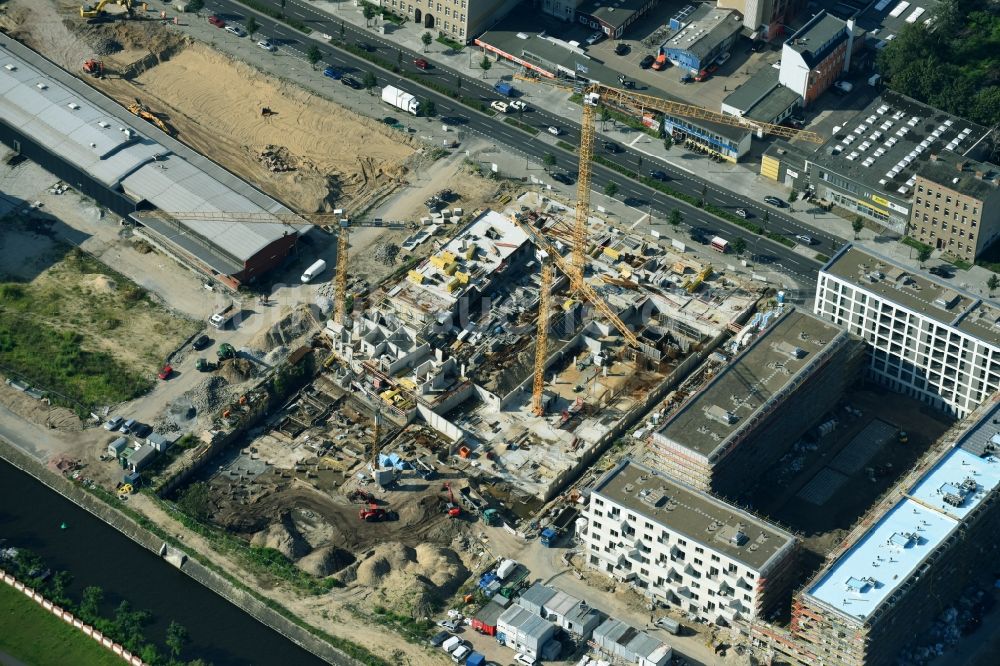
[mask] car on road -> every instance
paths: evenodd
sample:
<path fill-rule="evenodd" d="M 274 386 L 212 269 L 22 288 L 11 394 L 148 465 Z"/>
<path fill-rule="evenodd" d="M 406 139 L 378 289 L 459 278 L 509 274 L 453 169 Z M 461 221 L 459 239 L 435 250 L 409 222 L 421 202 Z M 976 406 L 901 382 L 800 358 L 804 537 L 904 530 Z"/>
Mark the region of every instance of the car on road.
<path fill-rule="evenodd" d="M 399 122 L 396 118 L 387 116 L 382 119 L 383 123 L 390 126 L 394 126 L 399 124 Z"/>
<path fill-rule="evenodd" d="M 422 70 L 426 70 L 430 68 L 430 63 L 426 59 L 420 58 L 414 59 L 414 65 L 418 68 Z"/>
<path fill-rule="evenodd" d="M 734 211 L 737 216 L 741 218 L 746 219 L 750 217 L 750 213 L 746 209 L 742 208 L 738 208 Z"/>
<path fill-rule="evenodd" d="M 162 380 L 167 380 L 171 377 L 173 373 L 173 369 L 171 365 L 167 364 L 162 368 L 158 374 L 158 378 Z"/>
<path fill-rule="evenodd" d="M 437 626 L 441 627 L 446 630 L 454 632 L 458 630 L 458 623 L 453 620 L 442 620 L 437 622 Z"/>
<path fill-rule="evenodd" d="M 257 42 L 257 46 L 261 48 L 270 52 L 276 51 L 276 47 L 267 39 L 264 39 Z"/>
<path fill-rule="evenodd" d="M 226 27 L 226 22 L 217 15 L 212 15 L 208 17 L 208 22 L 214 26 L 221 29 Z"/>
<path fill-rule="evenodd" d="M 630 47 L 626 44 L 620 41 L 615 47 L 614 51 L 616 55 L 621 56 L 627 55 L 630 51 Z"/>
<path fill-rule="evenodd" d="M 663 182 L 665 182 L 670 179 L 665 172 L 661 170 L 652 170 L 649 174 L 650 178 Z"/>
<path fill-rule="evenodd" d="M 323 75 L 332 79 L 336 80 L 340 80 L 344 75 L 338 70 L 332 67 L 328 67 L 323 70 Z"/>
<path fill-rule="evenodd" d="M 560 136 L 562 132 L 561 131 L 557 126 L 549 126 L 547 129 L 548 133 L 549 133 L 555 136 Z"/>
<path fill-rule="evenodd" d="M 519 111 L 524 112 L 528 110 L 528 107 L 526 103 L 520 100 L 513 100 L 506 103 L 511 111 Z"/>
<path fill-rule="evenodd" d="M 785 208 L 787 205 L 783 200 L 777 197 L 771 196 L 765 196 L 763 200 L 767 203 L 773 206 L 780 208 Z"/>
<path fill-rule="evenodd" d="M 355 41 L 355 46 L 359 49 L 366 52 L 370 52 L 375 50 L 373 46 L 367 42 L 362 40 Z"/>
<path fill-rule="evenodd" d="M 634 81 L 626 79 L 620 81 L 621 85 L 626 89 L 635 89 L 636 85 Z"/>
<path fill-rule="evenodd" d="M 952 274 L 950 270 L 946 266 L 937 265 L 929 268 L 929 271 L 931 274 L 939 277 L 950 278 Z"/>
<path fill-rule="evenodd" d="M 501 101 L 495 100 L 490 103 L 490 108 L 491 108 L 499 113 L 507 113 L 509 109 L 508 103 Z"/>
<path fill-rule="evenodd" d="M 564 173 L 552 173 L 552 178 L 558 182 L 566 185 L 570 185 L 574 184 L 575 180 L 568 174 Z"/>
<path fill-rule="evenodd" d="M 236 36 L 241 38 L 246 36 L 247 32 L 239 26 L 230 25 L 225 27 L 226 31 Z"/>
<path fill-rule="evenodd" d="M 623 148 L 619 145 L 611 141 L 605 141 L 603 145 L 605 151 L 610 153 L 617 154 L 623 152 Z"/>
<path fill-rule="evenodd" d="M 812 245 L 814 241 L 810 236 L 802 234 L 797 234 L 794 238 L 804 245 Z"/>
<path fill-rule="evenodd" d="M 697 242 L 703 245 L 707 244 L 707 234 L 697 229 L 692 229 L 689 233 L 689 238 L 693 241 Z"/>
<path fill-rule="evenodd" d="M 206 335 L 201 335 L 192 343 L 192 347 L 196 350 L 201 350 L 205 349 L 211 345 L 211 339 Z"/>
<path fill-rule="evenodd" d="M 115 416 L 105 422 L 104 429 L 110 432 L 114 432 L 119 430 L 121 426 L 124 422 L 123 418 L 119 416 Z"/>
<path fill-rule="evenodd" d="M 640 62 L 640 67 L 643 69 L 649 69 L 655 61 L 655 56 L 651 55 L 646 55 Z"/>
<path fill-rule="evenodd" d="M 439 647 L 447 640 L 453 635 L 446 631 L 441 631 L 430 639 L 429 641 L 432 647 Z"/>
<path fill-rule="evenodd" d="M 356 79 L 349 76 L 345 76 L 341 79 L 341 83 L 355 90 L 363 89 L 363 84 Z"/>

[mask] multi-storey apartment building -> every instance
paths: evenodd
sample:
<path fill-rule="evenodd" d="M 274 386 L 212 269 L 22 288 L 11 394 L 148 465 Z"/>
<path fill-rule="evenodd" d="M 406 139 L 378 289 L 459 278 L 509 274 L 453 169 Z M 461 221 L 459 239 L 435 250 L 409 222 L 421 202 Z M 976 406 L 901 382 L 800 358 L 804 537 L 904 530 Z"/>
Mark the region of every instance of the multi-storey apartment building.
<path fill-rule="evenodd" d="M 867 375 L 894 390 L 910 395 L 959 417 L 964 417 L 1000 388 L 1000 306 L 856 246 L 847 245 L 838 252 L 819 273 L 814 312 L 868 342 Z"/>
<path fill-rule="evenodd" d="M 916 171 L 915 198 L 907 233 L 918 240 L 956 257 L 971 262 L 1000 236 L 1000 167 L 989 163 L 974 161 L 948 151 L 935 154 Z"/>
<path fill-rule="evenodd" d="M 670 603 L 715 623 L 732 625 L 765 614 L 778 603 L 787 601 L 795 574 L 796 538 L 787 532 L 650 468 L 625 460 L 609 472 L 592 489 L 580 535 L 589 566 L 631 583 L 654 600 Z"/>
<path fill-rule="evenodd" d="M 862 344 L 840 328 L 802 311 L 770 312 L 756 315 L 737 338 L 737 356 L 721 369 L 704 388 L 690 398 L 650 437 L 648 463 L 695 487 L 735 498 L 757 483 L 799 437 L 819 420 L 859 376 L 864 352 Z"/>
<path fill-rule="evenodd" d="M 808 106 L 848 70 L 854 46 L 854 24 L 852 20 L 844 21 L 821 10 L 783 44 L 779 82 L 802 97 L 804 106 Z"/>
<path fill-rule="evenodd" d="M 835 555 L 794 601 L 791 629 L 801 648 L 813 654 L 809 664 L 839 666 L 879 666 L 896 663 L 898 651 L 905 647 L 918 648 L 927 642 L 927 628 L 962 592 L 970 574 L 994 570 L 1000 548 L 994 536 L 1000 528 L 1000 505 L 998 501 L 1000 481 L 1000 426 L 996 425 L 1000 407 L 995 399 L 980 408 L 968 422 L 955 428 L 956 445 L 948 446 L 927 472 L 915 480 L 904 480 L 895 499 L 849 534 Z"/>
<path fill-rule="evenodd" d="M 465 43 L 484 31 L 517 4 L 511 0 L 380 0 L 379 4 L 394 13 L 406 16 L 422 27 L 442 32 L 457 42 Z"/>

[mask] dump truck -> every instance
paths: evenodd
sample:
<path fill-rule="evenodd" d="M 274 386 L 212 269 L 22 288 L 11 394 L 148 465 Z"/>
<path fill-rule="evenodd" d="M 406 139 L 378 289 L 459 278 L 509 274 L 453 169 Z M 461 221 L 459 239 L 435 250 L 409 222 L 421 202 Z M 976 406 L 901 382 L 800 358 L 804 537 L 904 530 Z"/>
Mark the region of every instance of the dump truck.
<path fill-rule="evenodd" d="M 229 325 L 239 312 L 239 309 L 234 301 L 230 300 L 227 304 L 214 313 L 209 319 L 209 323 L 214 327 L 218 329 L 224 329 Z"/>
<path fill-rule="evenodd" d="M 217 350 L 217 356 L 220 361 L 227 359 L 236 357 L 236 350 L 231 344 L 227 343 L 222 343 Z"/>
<path fill-rule="evenodd" d="M 381 96 L 383 101 L 397 108 L 408 112 L 416 116 L 418 112 L 418 101 L 415 96 L 391 85 L 387 85 L 382 90 Z"/>

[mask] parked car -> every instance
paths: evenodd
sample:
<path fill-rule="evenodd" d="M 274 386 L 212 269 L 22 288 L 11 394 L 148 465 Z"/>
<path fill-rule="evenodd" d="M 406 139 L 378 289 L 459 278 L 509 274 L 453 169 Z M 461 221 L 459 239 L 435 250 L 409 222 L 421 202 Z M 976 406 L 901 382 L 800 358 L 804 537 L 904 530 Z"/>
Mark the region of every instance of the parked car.
<path fill-rule="evenodd" d="M 192 343 L 192 347 L 196 350 L 201 350 L 205 349 L 211 345 L 211 339 L 206 335 L 201 335 Z"/>
<path fill-rule="evenodd" d="M 325 76 L 335 80 L 340 80 L 344 75 L 338 70 L 332 67 L 328 67 L 324 69 L 323 74 Z"/>
<path fill-rule="evenodd" d="M 161 370 L 158 374 L 158 378 L 162 380 L 167 380 L 171 377 L 173 373 L 173 369 L 171 365 L 167 364 Z"/>
<path fill-rule="evenodd" d="M 739 217 L 746 219 L 750 217 L 750 215 L 746 209 L 742 208 L 738 208 L 733 212 Z"/>
<path fill-rule="evenodd" d="M 939 265 L 929 267 L 929 272 L 933 275 L 947 278 L 951 277 L 952 273 L 947 267 Z"/>
<path fill-rule="evenodd" d="M 570 185 L 574 184 L 575 180 L 568 174 L 564 173 L 553 173 L 552 178 L 558 182 L 566 185 Z"/>
<path fill-rule="evenodd" d="M 208 22 L 218 28 L 226 28 L 226 22 L 222 19 L 216 15 L 212 15 L 208 17 Z"/>
<path fill-rule="evenodd" d="M 649 69 L 655 61 L 655 56 L 651 55 L 646 55 L 641 61 L 639 66 L 643 69 Z"/>
<path fill-rule="evenodd" d="M 599 41 L 604 38 L 605 35 L 603 31 L 596 31 L 589 36 L 586 40 L 586 45 L 594 45 Z"/>
<path fill-rule="evenodd" d="M 441 631 L 430 639 L 430 643 L 432 647 L 439 647 L 447 640 L 453 635 L 446 631 Z"/>
<path fill-rule="evenodd" d="M 614 51 L 616 55 L 620 56 L 624 56 L 630 52 L 630 47 L 626 44 L 620 41 L 615 47 Z"/>
<path fill-rule="evenodd" d="M 120 431 L 125 434 L 130 434 L 135 429 L 138 424 L 137 419 L 127 419 L 121 426 Z"/>
<path fill-rule="evenodd" d="M 437 626 L 441 627 L 446 630 L 453 632 L 458 630 L 458 623 L 453 620 L 442 620 L 437 622 Z"/>
<path fill-rule="evenodd" d="M 660 71 L 666 69 L 670 64 L 667 58 L 666 54 L 660 53 L 662 54 L 657 55 L 652 65 L 652 70 Z"/>
<path fill-rule="evenodd" d="M 556 126 L 549 126 L 547 129 L 548 133 L 549 133 L 555 136 L 560 136 L 561 134 L 561 129 Z"/>
<path fill-rule="evenodd" d="M 652 170 L 649 174 L 650 178 L 663 182 L 665 182 L 670 179 L 665 172 L 661 170 Z"/>
<path fill-rule="evenodd" d="M 716 65 L 720 66 L 724 64 L 729 60 L 731 56 L 731 52 L 726 52 L 718 57 L 715 61 Z"/>
<path fill-rule="evenodd" d="M 693 81 L 694 79 L 690 72 L 686 72 L 681 76 L 680 81 L 683 84 L 687 84 Z"/>
<path fill-rule="evenodd" d="M 765 196 L 764 201 L 769 204 L 779 208 L 785 208 L 787 205 L 783 200 L 777 197 L 771 196 Z"/>
<path fill-rule="evenodd" d="M 515 655 L 514 660 L 515 662 L 524 666 L 535 666 L 537 661 L 524 653 L 519 653 Z"/>
<path fill-rule="evenodd" d="M 706 69 L 701 69 L 696 76 L 695 74 L 693 81 L 698 82 L 703 82 L 709 79 L 712 74 Z"/>
<path fill-rule="evenodd" d="M 422 70 L 426 70 L 430 68 L 430 63 L 426 59 L 420 58 L 414 59 L 414 65 L 418 68 Z"/>
<path fill-rule="evenodd" d="M 621 85 L 626 89 L 635 89 L 635 82 L 631 80 L 625 79 L 620 81 Z"/>
<path fill-rule="evenodd" d="M 228 32 L 236 36 L 241 38 L 246 36 L 247 32 L 239 26 L 234 26 L 226 26 L 225 29 Z"/>
<path fill-rule="evenodd" d="M 623 148 L 619 145 L 611 141 L 604 141 L 604 150 L 610 153 L 617 154 L 623 152 Z"/>
<path fill-rule="evenodd" d="M 812 245 L 814 241 L 810 236 L 802 234 L 797 234 L 795 237 L 799 242 L 805 245 Z"/>
<path fill-rule="evenodd" d="M 110 432 L 118 431 L 124 422 L 123 418 L 119 416 L 115 416 L 105 422 L 104 429 Z"/>
<path fill-rule="evenodd" d="M 452 654 L 452 661 L 459 664 L 464 664 L 466 658 L 472 651 L 470 647 L 463 644 L 458 647 Z"/>
<path fill-rule="evenodd" d="M 270 52 L 276 51 L 276 48 L 269 40 L 265 39 L 257 42 L 257 46 L 261 48 Z"/>
<path fill-rule="evenodd" d="M 342 84 L 346 85 L 355 90 L 363 89 L 363 84 L 356 79 L 352 77 L 348 76 L 344 76 L 341 80 Z"/>
<path fill-rule="evenodd" d="M 508 103 L 496 100 L 495 100 L 490 103 L 490 108 L 491 108 L 499 113 L 507 113 L 509 109 Z"/>

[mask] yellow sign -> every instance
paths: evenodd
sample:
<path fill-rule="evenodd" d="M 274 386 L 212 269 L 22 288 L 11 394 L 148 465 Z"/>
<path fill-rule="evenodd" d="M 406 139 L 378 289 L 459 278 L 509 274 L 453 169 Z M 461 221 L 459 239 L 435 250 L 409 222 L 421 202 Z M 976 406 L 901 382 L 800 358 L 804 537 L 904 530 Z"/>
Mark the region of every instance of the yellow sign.
<path fill-rule="evenodd" d="M 889 206 L 889 201 L 883 198 L 876 195 L 872 195 L 871 198 L 873 201 L 883 206 Z"/>

